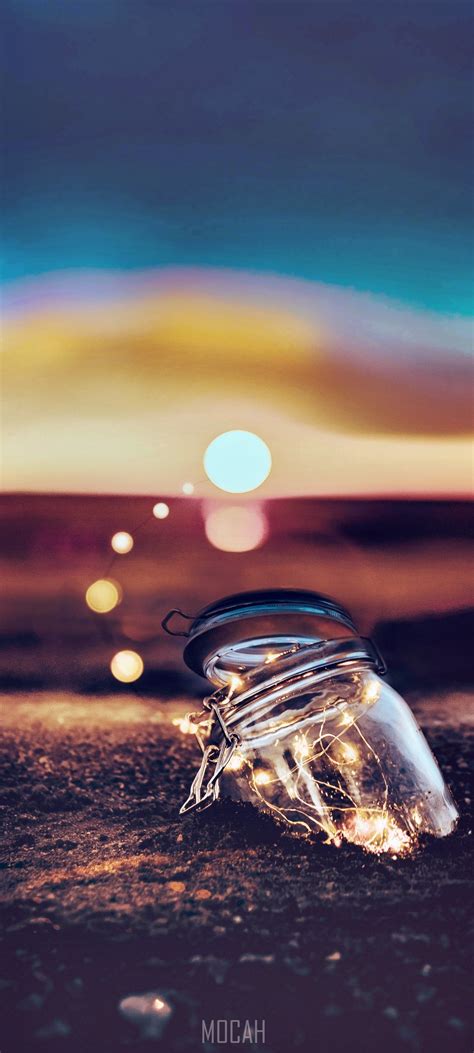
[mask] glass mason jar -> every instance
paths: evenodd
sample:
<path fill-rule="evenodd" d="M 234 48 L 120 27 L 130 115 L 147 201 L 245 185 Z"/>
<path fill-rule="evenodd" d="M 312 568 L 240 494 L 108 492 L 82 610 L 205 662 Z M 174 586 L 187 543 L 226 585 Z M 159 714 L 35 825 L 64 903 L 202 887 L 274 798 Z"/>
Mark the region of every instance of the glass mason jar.
<path fill-rule="evenodd" d="M 319 832 L 331 843 L 352 842 L 372 852 L 400 855 L 410 852 L 424 833 L 440 837 L 453 831 L 458 813 L 438 766 L 406 702 L 381 677 L 386 668 L 372 642 L 358 636 L 350 615 L 339 604 L 318 594 L 300 590 L 275 590 L 231 596 L 203 609 L 192 622 L 183 656 L 189 667 L 207 677 L 216 689 L 206 700 L 196 728 L 204 756 L 181 813 L 210 804 L 222 790 L 232 798 L 248 801 L 289 825 L 294 832 L 306 835 Z M 166 629 L 171 614 L 163 621 Z"/>

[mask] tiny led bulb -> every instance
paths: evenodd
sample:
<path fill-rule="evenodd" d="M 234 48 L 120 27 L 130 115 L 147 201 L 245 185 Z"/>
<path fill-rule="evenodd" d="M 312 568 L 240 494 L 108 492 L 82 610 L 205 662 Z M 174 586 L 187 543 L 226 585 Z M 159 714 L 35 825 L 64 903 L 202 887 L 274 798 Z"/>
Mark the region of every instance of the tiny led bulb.
<path fill-rule="evenodd" d="M 311 755 L 311 748 L 305 737 L 301 736 L 296 743 L 295 750 L 295 754 L 299 759 L 304 760 Z"/>
<path fill-rule="evenodd" d="M 111 611 L 120 603 L 122 596 L 122 592 L 118 583 L 109 579 L 99 579 L 91 584 L 88 588 L 85 596 L 88 607 L 95 612 L 103 614 Z"/>
<path fill-rule="evenodd" d="M 374 677 L 369 677 L 364 687 L 362 694 L 362 700 L 367 704 L 371 704 L 375 702 L 379 699 L 381 690 L 381 683 Z"/>
<path fill-rule="evenodd" d="M 111 540 L 111 548 L 118 554 L 126 554 L 132 550 L 134 543 L 133 538 L 130 533 L 123 531 L 118 531 L 113 536 Z"/>
<path fill-rule="evenodd" d="M 358 753 L 356 749 L 351 745 L 347 743 L 343 743 L 343 751 L 345 760 L 353 764 L 358 758 Z"/>
<path fill-rule="evenodd" d="M 153 508 L 153 516 L 159 520 L 162 520 L 168 517 L 169 513 L 169 506 L 164 502 L 157 502 Z"/>
<path fill-rule="evenodd" d="M 182 734 L 194 734 L 198 731 L 199 725 L 194 722 L 189 716 L 188 714 L 183 717 L 177 717 L 172 720 L 172 724 L 177 727 L 178 727 Z"/>
<path fill-rule="evenodd" d="M 259 770 L 254 774 L 254 779 L 255 783 L 259 786 L 268 785 L 271 781 L 271 776 L 268 771 L 263 770 Z"/>
<path fill-rule="evenodd" d="M 111 672 L 116 679 L 124 683 L 131 683 L 139 679 L 143 672 L 144 668 L 144 664 L 141 657 L 138 653 L 131 650 L 124 650 L 116 653 L 112 659 L 110 665 Z"/>
<path fill-rule="evenodd" d="M 234 753 L 226 766 L 226 771 L 237 771 L 241 770 L 244 765 L 244 761 L 241 755 Z"/>

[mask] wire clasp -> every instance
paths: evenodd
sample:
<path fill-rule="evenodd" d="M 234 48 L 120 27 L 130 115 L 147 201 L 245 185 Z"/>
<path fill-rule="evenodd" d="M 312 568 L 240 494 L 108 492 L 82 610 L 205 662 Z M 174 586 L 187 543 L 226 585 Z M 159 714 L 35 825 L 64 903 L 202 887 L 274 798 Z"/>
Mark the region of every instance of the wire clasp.
<path fill-rule="evenodd" d="M 220 788 L 219 780 L 241 742 L 240 736 L 229 731 L 216 699 L 212 696 L 204 700 L 203 705 L 206 710 L 212 712 L 215 720 L 222 732 L 223 738 L 221 745 L 211 744 L 204 746 L 201 736 L 197 731 L 196 737 L 203 753 L 200 767 L 192 783 L 188 797 L 180 809 L 180 815 L 195 810 L 201 811 L 213 804 L 219 798 Z M 208 771 L 212 772 L 206 782 Z"/>
<path fill-rule="evenodd" d="M 162 628 L 171 636 L 179 636 L 188 638 L 190 634 L 189 631 L 184 632 L 182 631 L 173 631 L 168 625 L 176 614 L 187 621 L 194 621 L 194 616 L 187 615 L 178 608 L 175 608 L 170 610 L 162 620 L 161 623 Z"/>

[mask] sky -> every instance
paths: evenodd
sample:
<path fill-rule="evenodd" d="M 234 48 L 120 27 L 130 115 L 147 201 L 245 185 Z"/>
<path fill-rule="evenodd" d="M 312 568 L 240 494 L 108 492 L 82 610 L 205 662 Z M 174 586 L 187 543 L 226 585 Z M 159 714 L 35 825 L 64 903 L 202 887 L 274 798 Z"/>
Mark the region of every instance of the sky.
<path fill-rule="evenodd" d="M 467 493 L 473 467 L 467 437 L 470 422 L 472 250 L 472 204 L 469 126 L 472 113 L 469 42 L 472 30 L 471 6 L 463 2 L 306 0 L 176 0 L 7 0 L 4 10 L 4 177 L 3 260 L 6 400 L 4 482 L 7 489 L 174 493 L 188 476 L 200 480 L 204 447 L 221 429 L 245 427 L 262 435 L 272 448 L 275 468 L 261 493 Z"/>
<path fill-rule="evenodd" d="M 149 266 L 202 265 L 274 272 L 377 292 L 434 310 L 466 313 L 472 289 L 472 261 L 469 123 L 471 118 L 470 39 L 472 29 L 470 5 L 465 2 L 304 0 L 203 0 L 169 3 L 157 0 L 7 0 L 3 15 L 6 115 L 6 185 L 5 276 L 11 278 L 68 268 L 142 269 Z"/>

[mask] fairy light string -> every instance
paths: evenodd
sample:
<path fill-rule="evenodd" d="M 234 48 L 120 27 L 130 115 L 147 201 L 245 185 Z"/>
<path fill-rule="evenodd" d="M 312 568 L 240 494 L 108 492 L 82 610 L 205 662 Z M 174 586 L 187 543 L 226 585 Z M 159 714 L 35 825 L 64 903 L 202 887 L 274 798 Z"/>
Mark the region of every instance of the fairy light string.
<path fill-rule="evenodd" d="M 398 815 L 396 807 L 390 806 L 390 791 L 382 760 L 360 727 L 358 716 L 344 712 L 344 700 L 335 706 L 333 697 L 323 705 L 318 726 L 311 729 L 314 739 L 310 742 L 308 732 L 282 729 L 281 734 L 288 744 L 284 753 L 278 752 L 271 762 L 266 762 L 264 752 L 256 761 L 255 750 L 240 742 L 227 763 L 223 763 L 216 743 L 211 741 L 216 728 L 208 712 L 217 706 L 224 723 L 226 709 L 247 691 L 251 681 L 259 678 L 270 664 L 274 675 L 280 660 L 288 655 L 288 650 L 280 653 L 271 651 L 261 665 L 246 676 L 232 677 L 227 693 L 220 688 L 206 700 L 203 710 L 189 714 L 178 723 L 183 734 L 196 734 L 204 759 L 182 812 L 205 806 L 218 795 L 216 769 L 220 763 L 220 776 L 245 779 L 250 791 L 263 808 L 307 836 L 316 832 L 324 835 L 325 841 L 340 847 L 344 840 L 354 843 L 375 854 L 387 853 L 395 857 L 411 853 L 417 847 L 420 821 L 416 808 Z M 362 800 L 359 782 L 368 759 L 376 773 L 376 779 L 382 788 L 375 803 L 368 804 Z M 377 702 L 381 686 L 370 676 L 363 686 L 361 696 L 362 714 Z M 341 709 L 338 732 L 331 731 L 327 726 L 329 716 L 334 719 L 335 708 Z M 272 800 L 277 789 L 282 787 L 289 801 L 285 805 Z M 322 776 L 314 767 L 326 762 L 332 775 Z M 358 737 L 362 747 L 360 751 L 346 738 L 350 734 Z M 328 807 L 328 797 L 335 797 Z M 300 674 L 303 681 L 307 672 Z"/>

